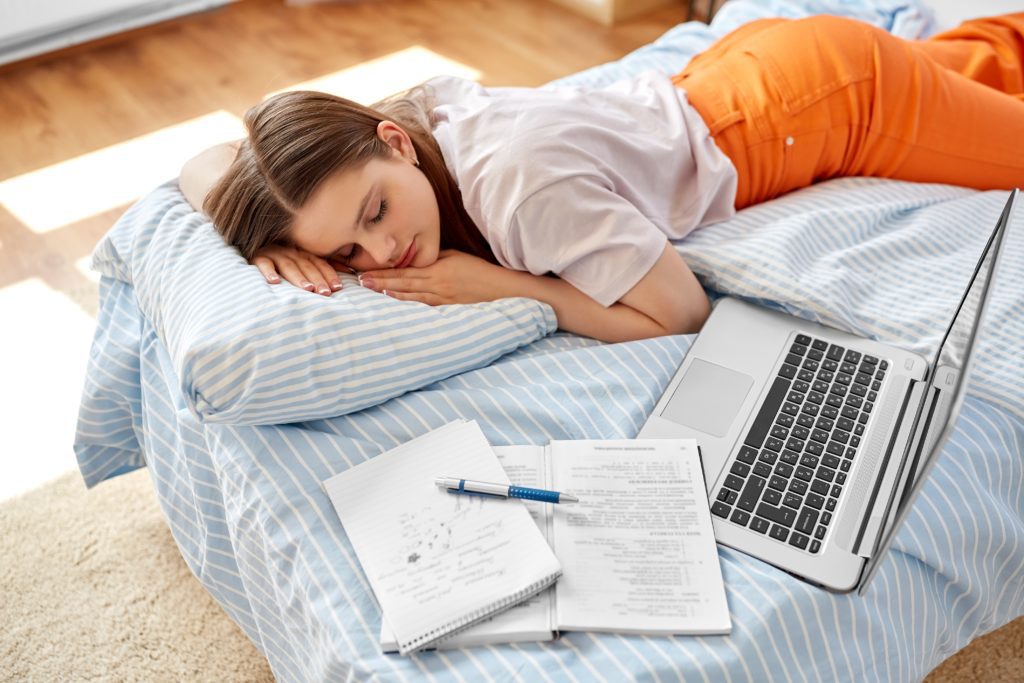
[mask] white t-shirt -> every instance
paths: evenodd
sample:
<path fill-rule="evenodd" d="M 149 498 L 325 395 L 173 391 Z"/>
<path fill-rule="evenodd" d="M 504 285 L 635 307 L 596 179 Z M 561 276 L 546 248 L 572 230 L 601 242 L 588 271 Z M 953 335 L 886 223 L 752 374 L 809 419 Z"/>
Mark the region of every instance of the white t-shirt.
<path fill-rule="evenodd" d="M 606 307 L 617 301 L 645 276 L 664 249 L 666 238 L 680 239 L 700 225 L 726 219 L 735 214 L 736 170 L 715 144 L 702 118 L 667 76 L 651 72 L 598 90 L 573 87 L 517 88 L 485 88 L 471 81 L 444 76 L 428 82 L 436 99 L 434 135 L 448 167 L 461 190 L 465 207 L 503 266 L 539 275 L 555 273 Z"/>

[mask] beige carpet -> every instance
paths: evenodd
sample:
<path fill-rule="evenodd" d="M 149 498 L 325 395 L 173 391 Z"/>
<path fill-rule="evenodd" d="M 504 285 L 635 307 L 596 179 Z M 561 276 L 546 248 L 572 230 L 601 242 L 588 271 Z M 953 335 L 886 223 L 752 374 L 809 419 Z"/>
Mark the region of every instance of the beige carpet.
<path fill-rule="evenodd" d="M 200 586 L 184 564 L 161 517 L 147 473 L 142 471 L 111 480 L 87 492 L 76 472 L 0 506 L 0 680 L 35 681 L 73 680 L 154 681 L 272 681 L 272 675 L 263 657 Z M 1024 681 L 1024 617 L 980 639 L 942 665 L 926 680 L 930 683 L 961 681 Z"/>

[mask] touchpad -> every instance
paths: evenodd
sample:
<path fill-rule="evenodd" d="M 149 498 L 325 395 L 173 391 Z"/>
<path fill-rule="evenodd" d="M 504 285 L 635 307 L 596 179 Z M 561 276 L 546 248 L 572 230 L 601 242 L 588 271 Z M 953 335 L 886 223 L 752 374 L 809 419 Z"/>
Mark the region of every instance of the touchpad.
<path fill-rule="evenodd" d="M 721 438 L 727 434 L 737 413 L 753 383 L 753 379 L 747 375 L 695 358 L 688 368 L 661 416 L 666 419 Z"/>

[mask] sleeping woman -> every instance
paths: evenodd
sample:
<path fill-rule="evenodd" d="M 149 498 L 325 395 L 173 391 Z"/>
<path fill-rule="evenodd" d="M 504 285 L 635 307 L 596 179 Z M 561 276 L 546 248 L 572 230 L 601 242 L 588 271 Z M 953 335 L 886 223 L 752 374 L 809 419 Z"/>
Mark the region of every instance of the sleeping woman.
<path fill-rule="evenodd" d="M 247 139 L 205 151 L 183 167 L 179 185 L 192 205 L 207 212 L 220 234 L 273 283 L 286 281 L 327 296 L 341 288 L 338 269 L 361 273 L 361 284 L 395 298 L 429 304 L 470 303 L 520 295 L 552 305 L 561 329 L 610 342 L 698 331 L 709 313 L 709 302 L 698 280 L 671 244 L 701 226 L 729 218 L 737 210 L 831 177 L 870 176 L 998 190 L 1024 185 L 1024 17 L 1023 13 L 971 21 L 926 41 L 905 41 L 864 23 L 830 16 L 755 21 L 724 37 L 674 77 L 650 73 L 600 89 L 562 87 L 489 89 L 455 77 L 439 77 L 410 92 L 370 108 L 320 92 L 289 92 L 271 98 L 246 113 Z"/>

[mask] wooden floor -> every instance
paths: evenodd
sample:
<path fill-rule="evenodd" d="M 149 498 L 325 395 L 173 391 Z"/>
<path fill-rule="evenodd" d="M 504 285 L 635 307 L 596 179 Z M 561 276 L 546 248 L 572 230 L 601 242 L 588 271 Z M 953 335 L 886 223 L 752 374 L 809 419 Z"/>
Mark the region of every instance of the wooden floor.
<path fill-rule="evenodd" d="M 279 0 L 248 0 L 203 14 L 195 15 L 54 55 L 0 68 L 0 183 L 221 110 L 238 116 L 269 93 L 417 46 L 480 72 L 484 85 L 536 85 L 621 56 L 656 37 L 685 17 L 685 2 L 608 29 L 545 0 L 369 0 L 289 8 Z M 93 284 L 74 264 L 86 256 L 128 203 L 108 208 L 98 215 L 74 216 L 68 223 L 38 231 L 20 220 L 0 202 L 0 288 L 36 276 L 88 309 Z M 62 187 L 34 188 L 60 203 Z"/>

